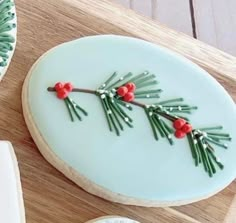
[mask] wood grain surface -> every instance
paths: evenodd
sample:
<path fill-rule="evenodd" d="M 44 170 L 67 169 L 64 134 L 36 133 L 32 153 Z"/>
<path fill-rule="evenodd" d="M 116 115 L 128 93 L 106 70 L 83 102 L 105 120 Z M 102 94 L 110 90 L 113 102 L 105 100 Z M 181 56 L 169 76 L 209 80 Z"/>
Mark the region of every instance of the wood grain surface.
<path fill-rule="evenodd" d="M 183 32 L 213 46 L 233 55 L 236 56 L 236 44 L 235 40 L 236 34 L 236 0 L 183 0 L 179 1 L 173 0 L 109 0 L 118 3 L 128 8 L 130 8 L 143 15 L 163 23 L 175 30 Z"/>
<path fill-rule="evenodd" d="M 18 41 L 16 51 L 8 71 L 0 85 L 0 139 L 8 140 L 12 142 L 17 154 L 22 180 L 26 212 L 27 223 L 82 223 L 94 218 L 106 215 L 119 215 L 132 218 L 143 223 L 172 223 L 207 222 L 220 223 L 224 221 L 236 193 L 236 181 L 227 188 L 212 198 L 189 205 L 171 208 L 146 208 L 116 204 L 101 199 L 87 193 L 71 182 L 44 160 L 35 145 L 26 127 L 22 113 L 21 100 L 21 90 L 24 79 L 31 66 L 42 53 L 60 43 L 84 36 L 90 35 L 111 33 L 138 37 L 167 47 L 189 58 L 207 70 L 221 82 L 232 96 L 236 99 L 235 83 L 236 79 L 236 58 L 213 48 L 200 42 L 140 16 L 129 10 L 116 6 L 105 0 L 30 0 L 16 0 L 18 19 Z"/>

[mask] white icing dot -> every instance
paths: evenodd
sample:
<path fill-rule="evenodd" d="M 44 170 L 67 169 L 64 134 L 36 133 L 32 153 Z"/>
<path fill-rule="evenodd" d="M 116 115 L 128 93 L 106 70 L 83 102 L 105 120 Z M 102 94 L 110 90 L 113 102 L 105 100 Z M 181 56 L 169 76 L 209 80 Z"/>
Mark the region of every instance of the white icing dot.
<path fill-rule="evenodd" d="M 148 94 L 145 96 L 148 98 L 151 96 Z"/>
<path fill-rule="evenodd" d="M 167 110 L 166 113 L 166 114 L 170 114 Z"/>
<path fill-rule="evenodd" d="M 104 91 L 106 94 L 110 92 L 107 90 Z"/>
<path fill-rule="evenodd" d="M 105 82 L 102 86 L 103 87 L 107 86 L 106 85 Z"/>
<path fill-rule="evenodd" d="M 121 81 L 125 78 L 122 77 L 121 76 L 119 80 Z"/>
<path fill-rule="evenodd" d="M 154 108 L 156 107 L 153 103 L 153 105 L 150 106 Z"/>
<path fill-rule="evenodd" d="M 131 106 L 128 104 L 124 105 L 128 108 Z"/>
<path fill-rule="evenodd" d="M 217 157 L 216 160 L 217 162 L 221 162 L 220 158 Z"/>
<path fill-rule="evenodd" d="M 112 98 L 111 102 L 114 103 L 114 100 Z"/>
<path fill-rule="evenodd" d="M 149 73 L 150 72 L 146 71 L 144 73 L 145 75 Z"/>
<path fill-rule="evenodd" d="M 172 111 L 173 109 L 173 107 L 171 107 L 170 106 L 169 111 Z"/>
<path fill-rule="evenodd" d="M 228 147 L 228 144 L 225 143 L 224 146 L 227 147 Z"/>
<path fill-rule="evenodd" d="M 195 138 L 193 141 L 194 144 L 197 144 L 197 140 Z"/>
<path fill-rule="evenodd" d="M 100 99 L 105 99 L 106 97 L 105 93 L 104 95 L 103 93 L 100 97 L 102 98 Z"/>
<path fill-rule="evenodd" d="M 102 94 L 106 91 L 103 90 L 97 90 L 98 93 Z"/>
<path fill-rule="evenodd" d="M 203 138 L 203 136 L 200 136 L 199 139 L 202 140 Z"/>
<path fill-rule="evenodd" d="M 182 109 L 182 107 L 180 106 L 178 106 L 178 110 L 181 111 Z"/>
<path fill-rule="evenodd" d="M 167 139 L 172 139 L 172 136 L 170 135 L 166 136 L 169 138 Z"/>
<path fill-rule="evenodd" d="M 163 106 L 161 105 L 159 105 L 156 107 L 163 108 Z"/>
<path fill-rule="evenodd" d="M 126 116 L 124 120 L 126 121 L 124 122 L 129 122 L 129 118 L 127 117 Z"/>
<path fill-rule="evenodd" d="M 150 105 L 145 105 L 146 108 L 150 108 Z"/>
<path fill-rule="evenodd" d="M 153 112 L 149 112 L 149 116 L 152 116 L 153 114 Z"/>
<path fill-rule="evenodd" d="M 107 110 L 107 114 L 110 114 L 108 115 L 112 114 L 112 111 L 111 110 Z"/>
<path fill-rule="evenodd" d="M 205 132 L 204 132 L 201 134 L 205 137 L 207 137 L 207 133 Z"/>
<path fill-rule="evenodd" d="M 206 149 L 207 147 L 207 145 L 205 144 L 203 144 L 203 148 Z"/>
<path fill-rule="evenodd" d="M 162 120 L 161 119 L 158 115 L 158 120 Z"/>
<path fill-rule="evenodd" d="M 112 90 L 115 94 L 116 90 L 114 87 Z"/>
<path fill-rule="evenodd" d="M 110 93 L 109 92 L 109 97 L 112 98 L 114 97 L 114 94 Z"/>

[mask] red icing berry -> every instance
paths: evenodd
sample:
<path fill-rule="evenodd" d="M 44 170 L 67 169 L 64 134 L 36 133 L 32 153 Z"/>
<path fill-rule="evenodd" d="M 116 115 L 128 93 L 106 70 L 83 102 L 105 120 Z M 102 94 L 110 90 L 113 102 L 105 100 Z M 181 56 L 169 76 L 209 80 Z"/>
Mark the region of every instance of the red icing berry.
<path fill-rule="evenodd" d="M 68 82 L 69 83 L 65 83 L 64 88 L 69 92 L 71 92 L 73 89 L 73 85 L 72 84 Z"/>
<path fill-rule="evenodd" d="M 175 131 L 175 137 L 180 139 L 185 137 L 186 133 L 181 130 L 180 131 L 179 129 Z"/>
<path fill-rule="evenodd" d="M 136 85 L 132 82 L 130 82 L 125 85 L 127 88 L 129 92 L 134 92 L 136 89 Z"/>
<path fill-rule="evenodd" d="M 64 88 L 63 88 L 57 91 L 57 97 L 60 99 L 64 99 L 68 96 L 69 92 Z"/>
<path fill-rule="evenodd" d="M 182 131 L 187 134 L 188 132 L 189 134 L 192 130 L 192 126 L 190 124 L 186 123 L 181 129 L 181 131 Z"/>
<path fill-rule="evenodd" d="M 174 121 L 173 126 L 175 129 L 181 129 L 186 123 L 187 122 L 183 119 L 178 119 Z"/>
<path fill-rule="evenodd" d="M 135 97 L 134 94 L 135 93 L 129 92 L 126 94 L 125 95 L 123 98 L 124 101 L 129 102 L 133 101 Z"/>
<path fill-rule="evenodd" d="M 56 91 L 58 91 L 64 87 L 64 84 L 61 82 L 57 82 L 59 83 L 56 83 L 54 87 Z"/>
<path fill-rule="evenodd" d="M 127 87 L 123 86 L 121 88 L 120 86 L 117 90 L 117 94 L 122 97 L 126 95 L 128 91 Z"/>

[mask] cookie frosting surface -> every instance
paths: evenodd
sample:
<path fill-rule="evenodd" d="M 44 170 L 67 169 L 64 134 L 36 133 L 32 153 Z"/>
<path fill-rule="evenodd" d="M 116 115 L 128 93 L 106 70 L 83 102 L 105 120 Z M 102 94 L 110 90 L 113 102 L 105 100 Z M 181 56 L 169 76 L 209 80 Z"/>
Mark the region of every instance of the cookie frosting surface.
<path fill-rule="evenodd" d="M 35 65 L 31 71 L 27 89 L 28 106 L 33 123 L 37 127 L 37 131 L 55 155 L 66 163 L 68 167 L 73 169 L 93 183 L 116 194 L 140 200 L 155 201 L 161 203 L 172 203 L 182 201 L 186 203 L 210 196 L 227 186 L 236 177 L 236 164 L 235 160 L 236 154 L 236 129 L 234 123 L 236 123 L 236 110 L 233 101 L 223 88 L 207 73 L 196 65 L 184 58 L 166 49 L 144 41 L 127 37 L 107 35 L 83 38 L 63 44 L 47 52 Z M 187 139 L 175 140 L 173 147 L 167 143 L 166 139 L 154 140 L 150 127 L 142 109 L 135 108 L 129 113 L 134 119 L 134 129 L 126 128 L 119 137 L 108 131 L 106 119 L 99 101 L 95 96 L 81 93 L 71 93 L 71 97 L 80 105 L 88 111 L 89 115 L 83 118 L 82 122 L 71 122 L 63 102 L 57 99 L 55 93 L 48 92 L 47 88 L 59 81 L 66 82 L 72 82 L 74 86 L 83 88 L 96 89 L 115 71 L 122 75 L 130 71 L 136 74 L 141 73 L 146 70 L 152 72 L 160 83 L 160 88 L 164 90 L 161 94 L 161 100 L 179 97 L 183 97 L 186 103 L 198 106 L 198 110 L 188 117 L 195 126 L 202 127 L 221 124 L 227 132 L 231 134 L 232 140 L 229 144 L 229 149 L 216 148 L 216 153 L 225 165 L 224 169 L 211 178 L 199 167 L 194 166 Z"/>

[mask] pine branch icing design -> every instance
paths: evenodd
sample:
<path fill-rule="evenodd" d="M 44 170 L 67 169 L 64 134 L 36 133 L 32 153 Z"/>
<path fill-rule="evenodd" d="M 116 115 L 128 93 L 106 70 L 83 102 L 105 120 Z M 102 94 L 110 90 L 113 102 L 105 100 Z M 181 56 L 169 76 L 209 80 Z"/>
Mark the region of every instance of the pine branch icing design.
<path fill-rule="evenodd" d="M 74 122 L 74 116 L 75 116 L 81 121 L 82 119 L 79 113 L 80 112 L 84 114 L 86 117 L 88 114 L 88 113 L 68 96 L 69 94 L 73 89 L 73 85 L 70 83 L 69 82 L 64 84 L 60 82 L 59 82 L 55 84 L 54 88 L 57 93 L 57 97 L 60 99 L 64 100 L 66 106 L 70 117 L 72 122 L 73 120 Z"/>
<path fill-rule="evenodd" d="M 58 82 L 52 87 L 48 87 L 48 91 L 55 92 L 58 98 L 64 101 L 70 117 L 71 121 L 75 121 L 75 117 L 81 121 L 81 114 L 87 116 L 88 114 L 85 110 L 69 97 L 69 94 L 77 92 L 93 94 L 99 98 L 103 110 L 106 118 L 109 130 L 119 136 L 125 127 L 133 128 L 134 122 L 129 113 L 132 111 L 134 106 L 142 108 L 146 116 L 155 140 L 159 140 L 159 138 L 165 138 L 170 145 L 174 145 L 174 138 L 178 139 L 187 138 L 193 159 L 196 166 L 201 164 L 211 178 L 216 173 L 217 167 L 223 169 L 223 165 L 217 156 L 213 146 L 221 147 L 227 150 L 228 146 L 225 142 L 231 140 L 230 134 L 220 132 L 223 127 L 219 126 L 195 129 L 186 116 L 192 113 L 198 107 L 185 104 L 183 98 L 177 98 L 161 101 L 158 100 L 162 91 L 157 87 L 158 83 L 155 75 L 147 71 L 135 76 L 130 72 L 119 78 L 116 71 L 100 86 L 95 90 L 76 88 L 70 83 L 64 83 Z M 137 100 L 143 100 L 153 99 L 157 99 L 157 103 L 144 103 Z"/>
<path fill-rule="evenodd" d="M 14 4 L 12 0 L 0 0 L 0 67 L 4 67 L 7 66 L 7 61 L 9 57 L 8 52 L 13 50 L 13 44 L 15 41 L 15 39 L 11 33 L 8 33 L 17 26 L 16 25 L 16 24 L 11 21 L 15 18 L 15 14 L 11 12 L 11 11 L 14 6 Z"/>

